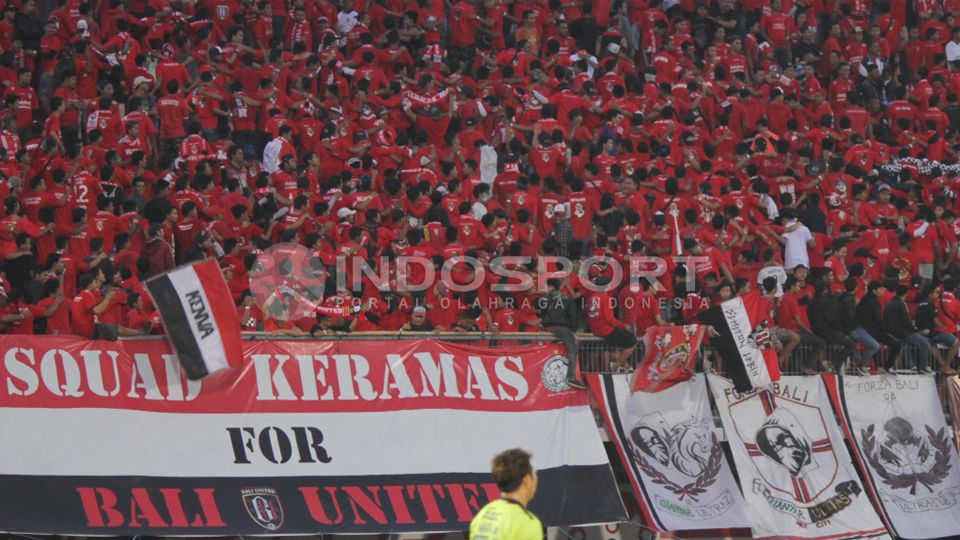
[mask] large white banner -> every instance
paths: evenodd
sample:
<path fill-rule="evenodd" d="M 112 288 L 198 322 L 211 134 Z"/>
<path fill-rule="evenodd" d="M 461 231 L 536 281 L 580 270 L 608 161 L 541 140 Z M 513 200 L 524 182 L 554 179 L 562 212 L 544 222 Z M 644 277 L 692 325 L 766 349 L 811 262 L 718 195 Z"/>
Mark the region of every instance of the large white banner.
<path fill-rule="evenodd" d="M 887 524 L 897 536 L 907 539 L 930 539 L 960 535 L 960 466 L 950 430 L 946 424 L 933 375 L 893 375 L 862 377 L 841 377 L 826 375 L 825 380 L 849 441 L 853 443 L 872 496 Z"/>
<path fill-rule="evenodd" d="M 720 529 L 747 529 L 751 526 L 745 515 L 743 499 L 737 487 L 714 427 L 704 375 L 699 373 L 691 379 L 656 393 L 630 392 L 628 375 L 591 375 L 589 383 L 604 417 L 605 423 L 629 475 L 640 506 L 648 526 L 661 531 Z"/>
<path fill-rule="evenodd" d="M 245 341 L 242 366 L 188 382 L 165 340 L 90 341 L 74 337 L 4 336 L 0 338 L 0 519 L 0 532 L 100 536 L 203 536 L 331 534 L 375 534 L 462 531 L 484 503 L 501 495 L 489 469 L 492 457 L 506 448 L 521 447 L 532 452 L 540 487 L 529 508 L 548 526 L 620 522 L 627 517 L 585 393 L 565 384 L 566 361 L 559 346 L 483 348 L 430 340 L 369 342 Z"/>
<path fill-rule="evenodd" d="M 822 380 L 818 377 L 786 377 L 764 388 L 744 393 L 737 392 L 730 380 L 710 374 L 709 382 L 734 458 L 746 502 L 750 509 L 754 538 L 796 538 L 830 540 L 846 538 L 887 537 L 886 530 L 873 508 L 853 467 L 834 418 Z"/>

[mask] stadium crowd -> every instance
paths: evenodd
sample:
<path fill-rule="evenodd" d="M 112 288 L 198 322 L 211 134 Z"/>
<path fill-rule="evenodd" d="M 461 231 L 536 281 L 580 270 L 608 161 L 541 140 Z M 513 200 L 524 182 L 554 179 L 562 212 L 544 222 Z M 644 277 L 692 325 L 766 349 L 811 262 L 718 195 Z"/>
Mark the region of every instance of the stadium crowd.
<path fill-rule="evenodd" d="M 770 298 L 770 328 L 785 361 L 799 345 L 820 351 L 804 369 L 814 371 L 850 357 L 862 369 L 890 367 L 873 356 L 883 344 L 909 368 L 950 370 L 959 346 L 957 162 L 960 146 L 960 0 L 463 0 L 197 0 L 9 0 L 0 23 L 0 79 L 4 94 L 0 140 L 2 323 L 7 332 L 94 335 L 98 323 L 117 326 L 119 334 L 163 331 L 141 281 L 185 262 L 211 257 L 219 259 L 245 329 L 296 335 L 375 330 L 554 331 L 569 343 L 571 331 L 587 329 L 623 350 L 616 362 L 623 365 L 646 326 L 694 322 L 700 310 L 758 287 Z M 539 290 L 496 293 L 493 284 L 541 271 L 535 263 L 514 265 L 511 279 L 488 274 L 480 288 L 463 293 L 439 279 L 417 293 L 394 287 L 399 256 L 424 257 L 438 268 L 452 260 L 454 281 L 469 282 L 477 270 L 457 261 L 468 256 L 486 263 L 499 255 L 569 257 L 575 270 L 593 255 L 586 272 L 552 280 Z M 362 308 L 301 318 L 288 317 L 288 288 L 264 305 L 252 284 L 264 252 L 279 244 L 298 244 L 310 253 L 304 270 L 328 292 L 310 300 L 322 305 L 358 304 Z M 601 284 L 613 278 L 613 266 L 650 263 L 640 255 L 666 258 L 666 274 L 654 284 L 644 278 L 601 293 L 584 288 L 583 275 Z M 337 268 L 337 258 L 362 260 L 391 277 L 378 286 L 365 274 Z M 426 279 L 420 269 L 403 275 L 420 284 Z"/>

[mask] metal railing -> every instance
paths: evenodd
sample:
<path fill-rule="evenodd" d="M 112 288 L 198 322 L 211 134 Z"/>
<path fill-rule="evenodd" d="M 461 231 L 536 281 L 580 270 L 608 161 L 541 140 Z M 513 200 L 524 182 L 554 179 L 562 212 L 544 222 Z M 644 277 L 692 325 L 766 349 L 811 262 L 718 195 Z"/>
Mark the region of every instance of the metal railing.
<path fill-rule="evenodd" d="M 244 332 L 244 340 L 338 341 L 436 339 L 444 341 L 457 342 L 494 348 L 500 347 L 557 343 L 555 336 L 549 333 L 516 332 L 512 333 L 480 332 L 378 332 L 336 333 L 316 337 L 304 336 L 282 336 L 261 332 Z M 617 349 L 607 344 L 602 338 L 586 333 L 577 333 L 578 361 L 581 373 L 610 373 L 615 371 L 610 361 Z M 792 353 L 787 361 L 781 365 L 781 373 L 785 375 L 805 375 L 805 367 L 820 373 L 828 370 L 820 361 L 821 352 L 809 346 L 800 345 Z M 726 375 L 723 359 L 708 345 L 702 345 L 695 366 L 695 371 L 703 371 L 704 361 L 708 362 L 713 371 L 721 375 Z M 832 372 L 842 368 L 847 373 L 853 373 L 842 355 L 842 348 L 829 344 L 822 354 Z M 873 372 L 880 366 L 889 366 L 895 369 L 902 369 L 903 365 L 899 355 L 891 360 L 889 356 L 891 352 L 886 346 L 882 346 L 870 362 L 870 367 Z M 632 369 L 640 365 L 644 355 L 644 345 L 641 339 L 635 352 L 627 361 L 628 368 Z M 946 405 L 945 385 L 939 367 L 934 364 L 941 401 Z M 164 339 L 160 336 L 141 336 L 122 339 Z M 957 369 L 960 360 L 954 359 L 952 368 Z"/>
<path fill-rule="evenodd" d="M 552 333 L 516 332 L 509 333 L 487 332 L 417 332 L 376 331 L 372 332 L 337 333 L 314 337 L 306 336 L 284 336 L 261 332 L 243 332 L 244 340 L 327 341 L 339 341 L 435 339 L 445 341 L 467 343 L 494 348 L 523 345 L 536 345 L 558 342 Z M 609 358 L 617 349 L 607 345 L 603 339 L 588 333 L 577 333 L 580 370 L 586 373 L 609 373 L 614 371 Z M 800 345 L 792 353 L 787 362 L 781 364 L 781 373 L 787 375 L 801 375 L 807 367 L 820 371 L 824 369 L 818 357 L 822 354 L 810 346 Z M 722 359 L 708 344 L 700 347 L 696 369 L 702 370 L 703 360 L 709 361 L 714 371 L 720 374 L 726 374 Z M 889 356 L 891 352 L 886 346 L 881 346 L 880 351 L 870 360 L 870 367 L 874 370 L 881 366 L 890 366 L 894 369 L 902 369 L 903 365 L 899 355 L 892 360 Z M 847 367 L 841 347 L 829 344 L 821 356 L 835 368 Z M 640 339 L 636 350 L 626 363 L 631 368 L 638 367 L 645 353 L 643 340 Z M 160 336 L 141 336 L 122 339 L 164 339 Z M 953 367 L 957 369 L 960 362 L 954 358 Z"/>

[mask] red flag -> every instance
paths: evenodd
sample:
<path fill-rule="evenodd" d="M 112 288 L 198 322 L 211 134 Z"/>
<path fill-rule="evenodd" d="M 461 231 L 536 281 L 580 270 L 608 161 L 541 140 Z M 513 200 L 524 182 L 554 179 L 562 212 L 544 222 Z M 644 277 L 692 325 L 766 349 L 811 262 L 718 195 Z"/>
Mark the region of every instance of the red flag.
<path fill-rule="evenodd" d="M 688 325 L 684 326 L 656 326 L 648 327 L 644 336 L 645 355 L 640 365 L 635 371 L 631 386 L 632 391 L 657 392 L 689 379 L 693 376 L 693 364 L 704 335 L 705 327 L 700 325 Z"/>

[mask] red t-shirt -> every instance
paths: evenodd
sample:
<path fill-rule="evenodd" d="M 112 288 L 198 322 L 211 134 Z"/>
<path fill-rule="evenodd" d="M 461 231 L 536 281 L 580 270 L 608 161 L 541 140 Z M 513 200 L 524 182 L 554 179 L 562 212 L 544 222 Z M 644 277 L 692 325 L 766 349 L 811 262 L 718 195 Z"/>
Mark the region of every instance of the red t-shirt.
<path fill-rule="evenodd" d="M 92 309 L 100 303 L 99 293 L 87 290 L 83 290 L 73 300 L 71 304 L 71 317 L 73 334 L 88 337 L 92 337 L 94 333 L 96 317 Z"/>
<path fill-rule="evenodd" d="M 157 101 L 156 107 L 158 116 L 160 120 L 160 130 L 159 135 L 161 139 L 183 138 L 186 134 L 184 126 L 190 115 L 190 110 L 188 105 L 182 97 L 173 95 L 168 95 Z"/>

